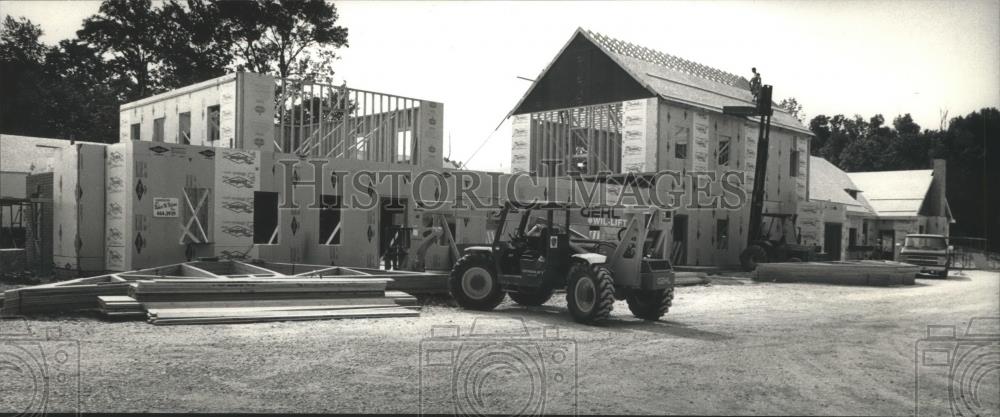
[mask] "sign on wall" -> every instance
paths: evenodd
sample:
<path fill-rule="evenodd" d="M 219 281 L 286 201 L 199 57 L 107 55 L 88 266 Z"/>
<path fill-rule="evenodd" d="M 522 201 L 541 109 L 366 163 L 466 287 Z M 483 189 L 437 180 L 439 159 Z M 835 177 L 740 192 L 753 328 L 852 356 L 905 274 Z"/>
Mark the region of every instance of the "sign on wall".
<path fill-rule="evenodd" d="M 172 218 L 179 217 L 179 198 L 166 198 L 158 197 L 153 199 L 153 217 Z"/>

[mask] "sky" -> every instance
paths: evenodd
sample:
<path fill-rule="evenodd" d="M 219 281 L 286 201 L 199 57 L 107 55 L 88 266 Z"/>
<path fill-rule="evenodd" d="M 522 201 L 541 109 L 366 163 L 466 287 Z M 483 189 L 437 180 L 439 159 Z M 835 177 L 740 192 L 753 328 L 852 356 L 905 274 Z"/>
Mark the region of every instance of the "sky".
<path fill-rule="evenodd" d="M 944 110 L 952 117 L 990 106 L 1000 107 L 1000 1 L 796 1 L 733 1 L 524 2 L 434 1 L 337 1 L 341 24 L 349 29 L 349 47 L 340 50 L 336 76 L 351 87 L 444 102 L 445 154 L 473 169 L 509 171 L 510 128 L 505 116 L 532 84 L 517 77 L 536 78 L 578 26 L 750 78 L 750 67 L 757 67 L 765 83 L 774 85 L 774 98 L 796 97 L 808 118 L 820 114 L 860 114 L 866 118 L 881 112 L 889 122 L 898 114 L 910 113 L 921 127 L 938 128 Z M 43 42 L 51 44 L 74 36 L 84 18 L 98 11 L 99 1 L 17 1 L 1 0 L 0 14 L 27 17 L 44 28 Z"/>

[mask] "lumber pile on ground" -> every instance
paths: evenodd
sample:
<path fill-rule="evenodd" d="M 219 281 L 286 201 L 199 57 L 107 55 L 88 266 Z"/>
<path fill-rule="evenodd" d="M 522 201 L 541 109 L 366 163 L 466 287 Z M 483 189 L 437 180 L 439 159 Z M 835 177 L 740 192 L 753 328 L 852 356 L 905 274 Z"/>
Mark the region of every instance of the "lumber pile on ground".
<path fill-rule="evenodd" d="M 127 295 L 129 283 L 121 279 L 115 279 L 111 276 L 102 276 L 98 277 L 84 278 L 50 284 L 46 284 L 9 290 L 3 293 L 4 303 L 1 313 L 6 316 L 25 314 L 48 313 L 94 309 L 98 307 L 97 297 L 107 295 Z"/>
<path fill-rule="evenodd" d="M 788 282 L 810 282 L 853 285 L 876 285 L 880 286 L 897 285 L 913 285 L 919 268 L 913 265 L 889 261 L 837 261 L 835 262 L 803 262 L 781 263 L 764 263 L 758 265 L 752 276 L 755 281 Z"/>
<path fill-rule="evenodd" d="M 350 276 L 356 278 L 368 278 L 372 279 L 389 278 L 393 280 L 387 284 L 386 290 L 401 291 L 413 294 L 448 294 L 448 280 L 450 271 L 430 271 L 424 272 L 402 271 L 395 270 L 389 271 L 368 268 L 348 267 L 332 267 L 306 272 L 296 275 L 300 277 L 315 277 L 322 278 Z"/>
<path fill-rule="evenodd" d="M 3 294 L 2 312 L 6 315 L 94 310 L 101 312 L 107 318 L 146 318 L 152 324 L 199 324 L 374 317 L 403 317 L 419 315 L 419 307 L 415 297 L 407 292 L 386 289 L 398 277 L 416 282 L 431 274 L 309 265 L 273 264 L 279 271 L 268 269 L 263 265 L 229 261 L 220 262 L 198 261 L 10 290 Z M 285 272 L 300 272 L 294 276 Z"/>
<path fill-rule="evenodd" d="M 128 296 L 110 295 L 98 296 L 99 309 L 104 316 L 110 318 L 145 318 L 147 314 L 143 305 L 133 298 Z"/>
<path fill-rule="evenodd" d="M 675 281 L 674 285 L 678 286 L 697 285 L 705 284 L 709 282 L 705 272 L 696 272 L 679 271 L 675 272 Z"/>
<path fill-rule="evenodd" d="M 419 315 L 417 311 L 399 306 L 394 298 L 385 296 L 385 286 L 391 279 L 353 279 L 349 278 L 307 279 L 242 279 L 173 280 L 139 281 L 131 286 L 130 294 L 146 306 L 149 322 L 153 324 L 211 324 L 347 318 L 402 317 Z"/>

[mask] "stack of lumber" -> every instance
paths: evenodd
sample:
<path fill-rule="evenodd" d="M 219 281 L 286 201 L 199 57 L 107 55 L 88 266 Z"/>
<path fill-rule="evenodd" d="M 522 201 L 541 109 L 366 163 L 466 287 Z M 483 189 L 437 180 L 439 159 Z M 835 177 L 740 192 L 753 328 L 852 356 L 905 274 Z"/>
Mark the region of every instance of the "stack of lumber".
<path fill-rule="evenodd" d="M 129 295 L 140 301 L 203 300 L 293 299 L 302 298 L 340 298 L 364 296 L 372 296 L 383 297 L 388 279 L 370 279 L 336 278 L 321 279 L 297 278 L 293 279 L 283 278 L 266 279 L 256 278 L 246 278 L 174 279 L 166 278 L 155 280 L 140 280 L 130 286 Z"/>
<path fill-rule="evenodd" d="M 753 279 L 757 281 L 792 282 L 811 282 L 854 285 L 913 285 L 919 268 L 910 264 L 888 261 L 838 261 L 836 262 L 804 262 L 782 263 L 767 263 L 759 264 L 753 274 Z"/>
<path fill-rule="evenodd" d="M 86 310 L 99 308 L 97 297 L 108 295 L 126 295 L 130 284 L 125 280 L 108 275 L 104 276 L 77 279 L 63 282 L 26 287 L 5 291 L 3 295 L 4 300 L 2 314 L 9 316 L 14 315 Z"/>
<path fill-rule="evenodd" d="M 394 300 L 398 305 L 403 306 L 419 306 L 417 298 L 407 293 L 399 291 L 386 291 L 385 294 L 386 297 Z"/>
<path fill-rule="evenodd" d="M 335 305 L 319 304 L 315 305 L 263 307 L 217 307 L 195 308 L 157 308 L 148 310 L 150 323 L 158 325 L 181 324 L 216 324 L 308 320 L 356 318 L 405 317 L 419 316 L 419 312 L 410 308 L 400 307 L 388 299 L 389 303 Z"/>
<path fill-rule="evenodd" d="M 697 285 L 705 284 L 709 282 L 705 272 L 695 272 L 680 271 L 674 272 L 675 276 L 675 281 L 674 285 L 678 286 Z"/>
<path fill-rule="evenodd" d="M 106 317 L 111 318 L 129 318 L 146 317 L 147 313 L 143 305 L 133 298 L 128 296 L 113 296 L 98 296 L 98 302 L 101 313 Z"/>
<path fill-rule="evenodd" d="M 169 279 L 138 281 L 130 287 L 130 295 L 142 302 L 148 313 L 149 322 L 153 324 L 212 324 L 348 318 L 402 317 L 419 315 L 418 311 L 400 306 L 395 299 L 400 298 L 405 303 L 408 297 L 395 294 L 387 296 L 385 288 L 390 279 L 316 278 L 277 278 L 273 279 L 249 278 L 234 279 L 174 280 Z"/>
<path fill-rule="evenodd" d="M 388 271 L 368 268 L 348 267 L 332 267 L 325 269 L 311 271 L 295 275 L 301 277 L 315 277 L 320 278 L 349 276 L 353 278 L 378 279 L 390 278 L 392 280 L 387 285 L 386 290 L 401 291 L 413 294 L 445 294 L 449 292 L 448 281 L 450 271 L 431 271 L 423 272 L 401 271 Z"/>
<path fill-rule="evenodd" d="M 3 293 L 1 312 L 6 315 L 97 310 L 109 318 L 147 318 L 155 324 L 239 323 L 247 322 L 369 317 L 395 317 L 419 315 L 418 303 L 411 291 L 397 291 L 392 284 L 397 278 L 405 281 L 404 288 L 415 288 L 418 293 L 427 291 L 430 286 L 439 286 L 440 274 L 378 270 L 374 269 L 273 263 L 262 262 L 251 264 L 235 261 L 197 261 L 9 290 Z"/>

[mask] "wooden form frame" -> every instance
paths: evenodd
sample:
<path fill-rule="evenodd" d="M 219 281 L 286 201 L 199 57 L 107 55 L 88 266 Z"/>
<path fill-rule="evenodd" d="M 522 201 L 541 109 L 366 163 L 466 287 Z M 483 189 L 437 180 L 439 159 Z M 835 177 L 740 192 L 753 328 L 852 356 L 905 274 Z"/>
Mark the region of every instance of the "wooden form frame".
<path fill-rule="evenodd" d="M 556 172 L 537 172 L 541 175 L 550 176 L 562 176 L 570 172 L 576 171 L 575 162 L 582 161 L 586 163 L 587 170 L 583 174 L 593 174 L 602 171 L 616 173 L 621 172 L 621 163 L 623 122 L 622 118 L 623 102 L 609 103 L 539 112 L 531 114 L 531 136 L 530 165 L 534 171 L 546 169 L 544 162 L 554 160 L 562 160 L 563 164 L 555 167 Z"/>
<path fill-rule="evenodd" d="M 295 153 L 301 156 L 344 158 L 393 163 L 415 163 L 418 138 L 417 123 L 418 115 L 424 104 L 424 100 L 333 85 L 305 80 L 282 79 L 278 82 L 281 92 L 276 114 L 278 121 L 274 143 L 277 151 Z M 398 133 L 410 131 L 409 147 L 401 156 L 398 151 L 399 144 Z"/>
<path fill-rule="evenodd" d="M 386 283 L 386 289 L 414 293 L 447 293 L 447 274 L 404 271 L 386 271 L 368 268 L 260 262 L 252 263 L 231 260 L 227 261 L 197 261 L 172 264 L 138 270 L 77 279 L 9 290 L 3 293 L 2 313 L 6 316 L 35 313 L 66 312 L 97 309 L 99 296 L 128 296 L 131 288 L 138 282 L 202 282 L 206 280 L 222 283 L 278 283 L 287 282 L 289 286 L 302 285 L 318 285 L 325 281 L 349 279 L 364 282 L 381 281 Z M 292 274 L 280 272 L 292 270 L 303 267 L 303 272 Z M 271 264 L 276 269 L 268 269 Z"/>

